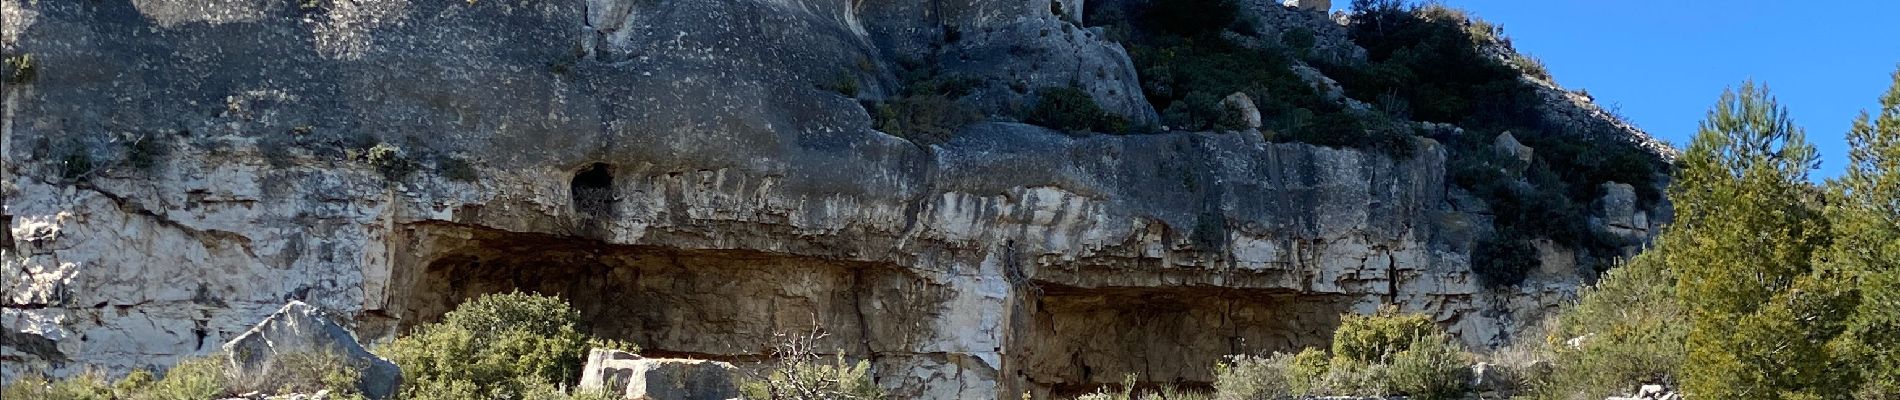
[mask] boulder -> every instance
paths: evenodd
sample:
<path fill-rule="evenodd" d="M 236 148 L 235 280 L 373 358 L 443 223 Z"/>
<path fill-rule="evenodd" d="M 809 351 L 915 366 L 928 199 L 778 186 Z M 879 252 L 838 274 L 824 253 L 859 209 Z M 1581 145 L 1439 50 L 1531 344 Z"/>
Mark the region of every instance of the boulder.
<path fill-rule="evenodd" d="M 1528 165 L 1532 160 L 1534 156 L 1534 149 L 1519 142 L 1509 131 L 1499 134 L 1494 140 L 1493 147 L 1495 152 L 1502 156 L 1518 160 L 1521 165 Z"/>
<path fill-rule="evenodd" d="M 1220 104 L 1225 108 L 1239 114 L 1239 118 L 1243 121 L 1246 128 L 1251 129 L 1259 129 L 1263 124 L 1262 116 L 1254 101 L 1247 95 L 1241 92 L 1235 92 L 1224 98 Z"/>
<path fill-rule="evenodd" d="M 1326 12 L 1331 10 L 1331 0 L 1287 0 L 1284 4 L 1289 7 L 1292 7 L 1304 10 Z"/>
<path fill-rule="evenodd" d="M 282 356 L 301 353 L 326 352 L 338 355 L 362 371 L 356 387 L 367 397 L 373 399 L 391 399 L 401 383 L 401 370 L 394 363 L 370 353 L 353 336 L 349 331 L 334 322 L 315 307 L 299 301 L 291 301 L 244 333 L 223 345 L 234 378 L 239 381 L 261 382 L 270 379 L 269 375 Z"/>
<path fill-rule="evenodd" d="M 592 349 L 589 354 L 579 386 L 583 389 L 604 389 L 618 398 L 649 400 L 723 400 L 739 396 L 735 378 L 737 368 L 730 363 L 702 360 L 645 358 L 621 351 L 605 349 Z"/>
<path fill-rule="evenodd" d="M 1596 200 L 1595 228 L 1599 231 L 1617 237 L 1627 244 L 1646 242 L 1649 234 L 1648 214 L 1639 208 L 1637 195 L 1632 185 L 1614 182 L 1605 182 L 1601 187 L 1604 196 Z"/>
<path fill-rule="evenodd" d="M 1471 379 L 1470 386 L 1474 392 L 1482 394 L 1502 392 L 1509 389 L 1505 371 L 1495 364 L 1480 362 L 1471 366 Z"/>

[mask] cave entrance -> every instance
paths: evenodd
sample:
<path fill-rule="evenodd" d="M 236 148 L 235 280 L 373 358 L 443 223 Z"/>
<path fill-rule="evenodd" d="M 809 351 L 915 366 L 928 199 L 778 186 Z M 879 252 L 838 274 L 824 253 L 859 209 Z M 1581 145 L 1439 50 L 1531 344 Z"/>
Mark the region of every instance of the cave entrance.
<path fill-rule="evenodd" d="M 1133 375 L 1142 388 L 1169 386 L 1192 390 L 1210 390 L 1216 363 L 1230 355 L 1259 355 L 1328 346 L 1341 313 L 1350 312 L 1358 296 L 1302 294 L 1290 290 L 1232 289 L 1205 287 L 1137 288 L 1080 288 L 1045 285 L 1044 294 L 1030 311 L 1032 319 L 1013 347 L 1019 349 L 1016 370 L 1029 386 L 1051 398 L 1071 398 L 1106 387 L 1120 386 L 1126 376 Z"/>
<path fill-rule="evenodd" d="M 871 358 L 886 352 L 903 351 L 909 344 L 893 338 L 922 338 L 914 321 L 935 319 L 947 297 L 945 289 L 894 265 L 841 261 L 749 251 L 723 250 L 682 250 L 649 246 L 619 245 L 567 236 L 508 232 L 445 224 L 410 226 L 425 256 L 404 272 L 407 290 L 391 290 L 391 305 L 401 313 L 398 331 L 409 331 L 418 323 L 435 321 L 460 303 L 481 295 L 519 290 L 563 297 L 581 313 L 584 331 L 599 337 L 626 340 L 643 347 L 643 355 L 751 362 L 767 359 L 773 346 L 785 340 L 780 334 L 826 333 L 813 347 L 825 353 L 837 352 L 851 358 Z"/>
<path fill-rule="evenodd" d="M 570 193 L 573 208 L 581 214 L 595 217 L 610 216 L 614 210 L 613 206 L 616 199 L 614 189 L 614 180 L 611 166 L 603 163 L 594 163 L 576 173 L 570 183 Z"/>

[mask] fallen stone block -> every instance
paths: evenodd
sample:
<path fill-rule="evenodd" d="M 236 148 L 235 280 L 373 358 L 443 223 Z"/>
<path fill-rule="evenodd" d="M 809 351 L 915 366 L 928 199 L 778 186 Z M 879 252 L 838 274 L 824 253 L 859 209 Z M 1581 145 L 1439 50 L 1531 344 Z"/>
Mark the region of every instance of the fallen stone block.
<path fill-rule="evenodd" d="M 298 354 L 327 353 L 335 355 L 361 372 L 356 388 L 365 396 L 372 399 L 388 399 L 393 397 L 401 382 L 401 369 L 392 362 L 372 354 L 361 345 L 349 331 L 331 320 L 315 307 L 298 301 L 292 301 L 243 334 L 224 344 L 223 349 L 227 355 L 233 378 L 241 382 L 264 382 L 285 377 L 272 377 L 274 367 L 287 357 Z"/>
<path fill-rule="evenodd" d="M 652 359 L 616 350 L 592 349 L 589 354 L 579 387 L 584 390 L 603 389 L 621 399 L 660 400 L 724 400 L 739 396 L 735 378 L 738 370 L 732 364 L 714 361 L 679 359 Z"/>

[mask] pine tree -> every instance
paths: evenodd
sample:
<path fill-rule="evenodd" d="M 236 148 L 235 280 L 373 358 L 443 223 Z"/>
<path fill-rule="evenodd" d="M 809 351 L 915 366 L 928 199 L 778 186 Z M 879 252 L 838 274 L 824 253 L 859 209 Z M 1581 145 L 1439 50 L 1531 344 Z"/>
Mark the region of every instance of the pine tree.
<path fill-rule="evenodd" d="M 1850 144 L 1849 163 L 1843 177 L 1833 182 L 1828 217 L 1834 222 L 1839 238 L 1825 255 L 1831 266 L 1856 282 L 1861 299 L 1848 323 L 1847 332 L 1833 347 L 1849 355 L 1861 372 L 1857 397 L 1865 399 L 1900 399 L 1900 69 L 1892 75 L 1893 83 L 1880 100 L 1881 109 L 1876 117 L 1863 111 L 1847 136 Z"/>
<path fill-rule="evenodd" d="M 1819 164 L 1816 150 L 1767 91 L 1748 82 L 1737 91 L 1725 92 L 1682 157 L 1679 180 L 1671 190 L 1680 218 L 1664 240 L 1670 249 L 1664 261 L 1679 273 L 1677 294 L 1692 318 L 1682 382 L 1691 396 L 1710 398 L 1833 398 L 1841 388 L 1828 384 L 1841 375 L 1829 371 L 1837 355 L 1826 346 L 1842 330 L 1853 296 L 1833 284 L 1833 278 L 1812 268 L 1815 255 L 1829 244 L 1829 226 L 1821 212 L 1819 191 L 1807 182 L 1808 173 Z"/>

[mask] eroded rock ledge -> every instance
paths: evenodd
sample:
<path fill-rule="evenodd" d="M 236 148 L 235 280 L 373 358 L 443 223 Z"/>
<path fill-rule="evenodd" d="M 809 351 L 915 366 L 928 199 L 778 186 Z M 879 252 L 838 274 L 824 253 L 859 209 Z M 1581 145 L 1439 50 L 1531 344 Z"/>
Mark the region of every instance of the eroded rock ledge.
<path fill-rule="evenodd" d="M 30 15 L 4 32 L 7 50 L 32 52 L 42 67 L 36 81 L 6 88 L 4 126 L 6 243 L 0 360 L 9 375 L 25 369 L 125 371 L 209 352 L 291 298 L 355 316 L 358 336 L 387 338 L 476 294 L 519 289 L 563 294 L 582 310 L 595 333 L 631 340 L 656 353 L 739 361 L 759 360 L 779 333 L 826 329 L 828 347 L 874 361 L 878 382 L 906 398 L 994 398 L 1078 391 L 1134 374 L 1149 382 L 1205 383 L 1218 356 L 1322 345 L 1341 311 L 1365 312 L 1385 303 L 1431 316 L 1473 345 L 1498 344 L 1573 293 L 1582 280 L 1573 252 L 1553 245 L 1540 249 L 1545 268 L 1521 286 L 1485 290 L 1470 273 L 1472 238 L 1490 228 L 1489 217 L 1447 190 L 1444 151 L 1426 140 L 1411 160 L 1307 145 L 1266 143 L 1257 133 L 1075 136 L 1005 121 L 974 124 L 949 143 L 925 147 L 872 130 L 862 107 L 818 86 L 841 72 L 864 75 L 871 96 L 891 92 L 893 58 L 923 51 L 950 26 L 962 33 L 954 67 L 988 78 L 981 101 L 998 108 L 1022 97 L 1011 85 L 1076 81 L 1119 113 L 1151 119 L 1120 46 L 1103 41 L 1041 1 L 777 1 L 665 2 L 363 1 L 309 10 L 286 1 L 247 2 L 243 7 L 162 2 L 0 2 L 7 16 Z M 1621 234 L 1647 236 L 1647 220 L 1606 214 Z M 378 143 L 396 152 L 365 156 Z"/>

